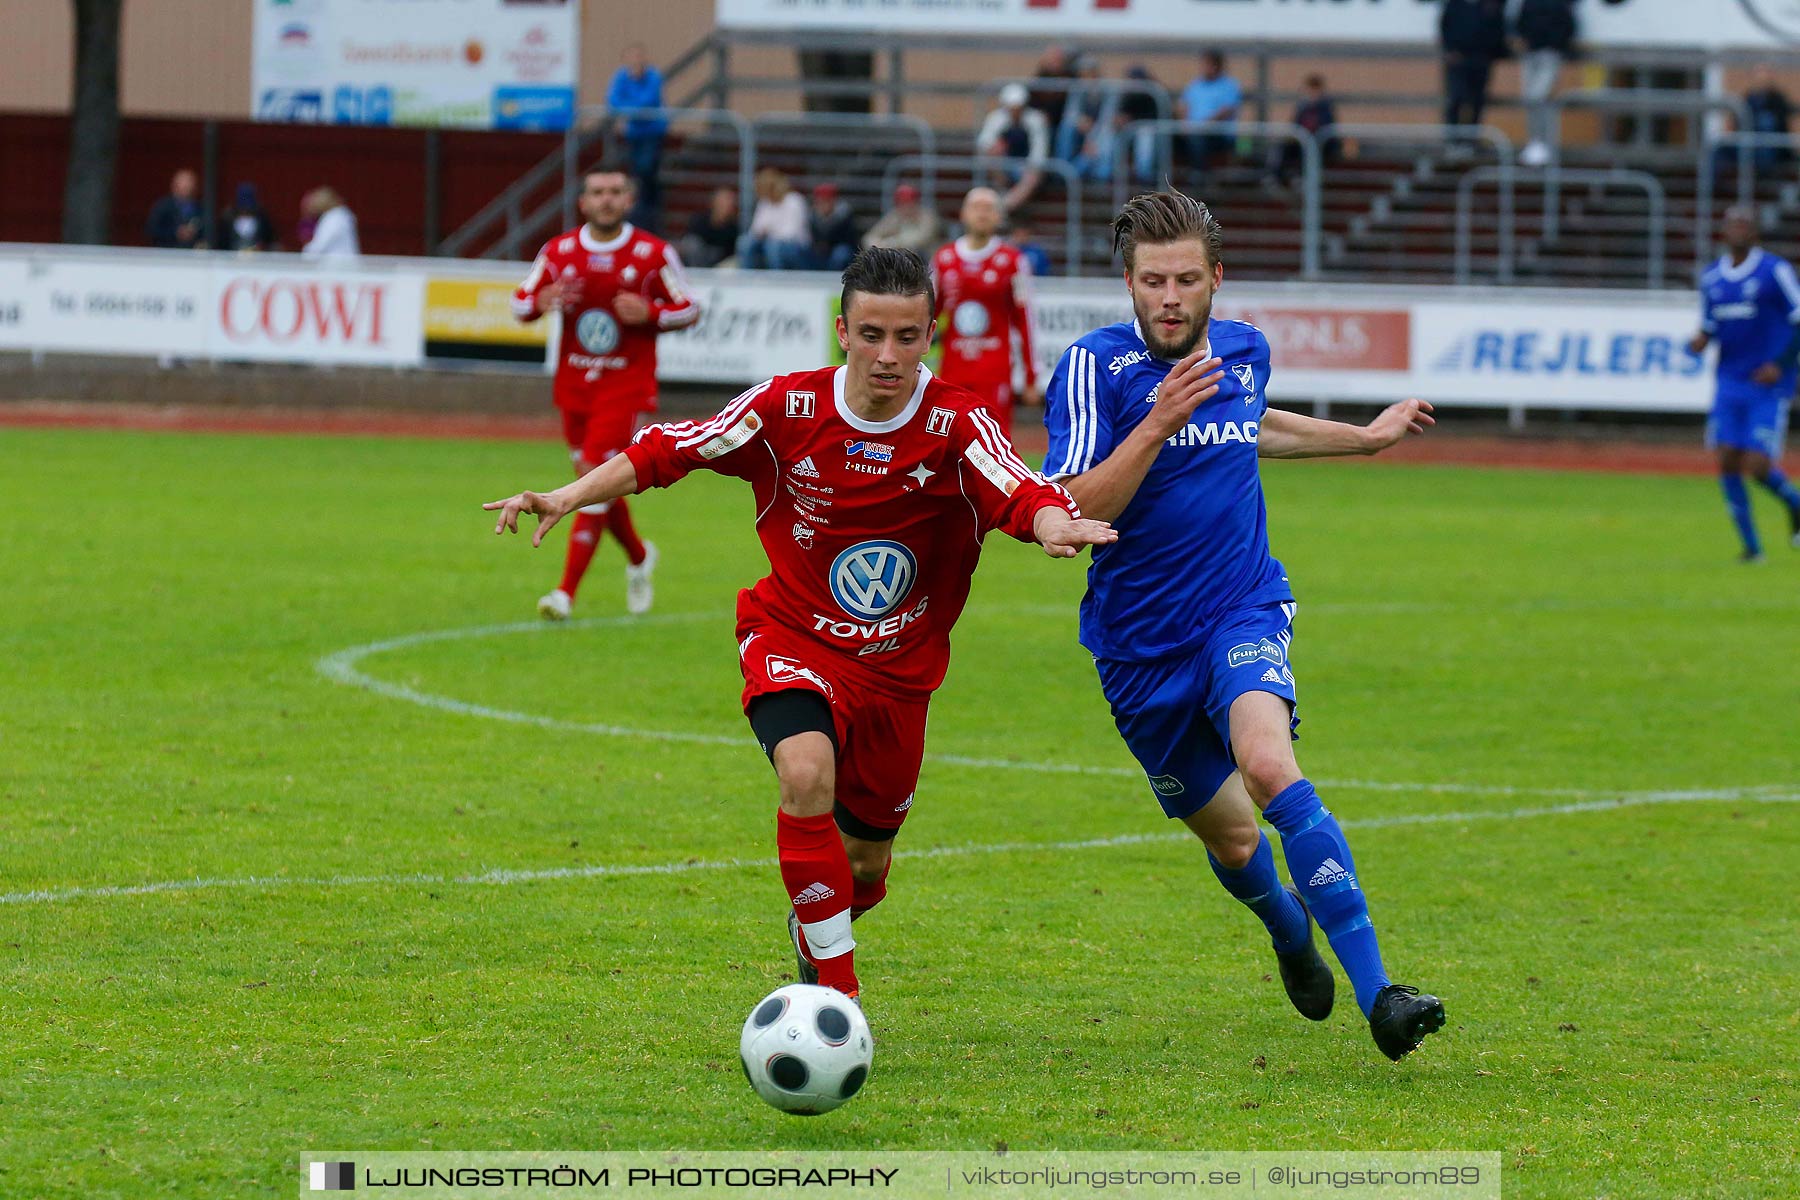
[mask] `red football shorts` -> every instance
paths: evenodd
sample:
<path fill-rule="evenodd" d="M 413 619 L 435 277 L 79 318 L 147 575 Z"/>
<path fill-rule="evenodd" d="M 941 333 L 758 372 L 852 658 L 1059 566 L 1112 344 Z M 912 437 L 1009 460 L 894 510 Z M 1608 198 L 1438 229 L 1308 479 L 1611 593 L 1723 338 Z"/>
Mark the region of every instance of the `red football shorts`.
<path fill-rule="evenodd" d="M 746 712 L 756 696 L 792 689 L 810 690 L 824 697 L 830 706 L 838 742 L 835 800 L 864 824 L 883 830 L 898 830 L 911 806 L 923 756 L 929 697 L 901 698 L 844 670 L 846 657 L 821 648 L 778 627 L 740 622 L 738 630 L 741 668 L 746 682 L 742 698 Z"/>
<path fill-rule="evenodd" d="M 635 433 L 642 411 L 621 406 L 608 406 L 600 410 L 591 412 L 560 409 L 565 439 L 578 472 L 583 472 L 601 464 L 623 451 Z"/>

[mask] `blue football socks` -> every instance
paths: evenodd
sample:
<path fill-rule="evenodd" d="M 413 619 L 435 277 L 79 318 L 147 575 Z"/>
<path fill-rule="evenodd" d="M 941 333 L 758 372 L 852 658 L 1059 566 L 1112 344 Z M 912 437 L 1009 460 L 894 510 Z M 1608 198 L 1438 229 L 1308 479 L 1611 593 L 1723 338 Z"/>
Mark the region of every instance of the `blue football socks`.
<path fill-rule="evenodd" d="M 1778 467 L 1772 467 L 1760 482 L 1773 494 L 1783 501 L 1791 513 L 1800 512 L 1800 492 Z"/>
<path fill-rule="evenodd" d="M 1358 1005 L 1366 1016 L 1371 1012 L 1377 993 L 1389 983 L 1363 893 L 1357 881 L 1354 863 L 1342 830 L 1309 781 L 1302 779 L 1279 793 L 1264 810 L 1263 817 L 1281 834 L 1284 854 L 1292 879 L 1353 985 Z"/>
<path fill-rule="evenodd" d="M 1726 501 L 1728 511 L 1741 539 L 1746 555 L 1755 556 L 1761 554 L 1761 546 L 1752 517 L 1747 489 L 1743 478 L 1736 474 L 1720 474 L 1720 485 Z"/>
<path fill-rule="evenodd" d="M 1243 868 L 1234 870 L 1226 867 L 1208 851 L 1207 858 L 1215 874 L 1225 889 L 1258 916 L 1270 932 L 1274 949 L 1281 953 L 1290 953 L 1304 948 L 1308 939 L 1308 926 L 1305 912 L 1281 883 L 1275 867 L 1271 845 L 1267 837 L 1259 833 L 1259 844 L 1251 859 Z"/>

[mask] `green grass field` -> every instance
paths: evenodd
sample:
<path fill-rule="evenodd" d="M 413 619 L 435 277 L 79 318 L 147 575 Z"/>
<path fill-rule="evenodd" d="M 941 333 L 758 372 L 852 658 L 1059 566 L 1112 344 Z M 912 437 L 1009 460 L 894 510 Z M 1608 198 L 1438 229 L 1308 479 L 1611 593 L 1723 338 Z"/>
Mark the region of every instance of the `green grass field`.
<path fill-rule="evenodd" d="M 1312 1026 L 1285 1005 L 1262 930 L 1222 890 L 1131 771 L 1073 627 L 1083 568 L 992 540 L 932 719 L 930 754 L 884 907 L 858 927 L 859 963 L 879 1047 L 869 1088 L 830 1118 L 788 1119 L 754 1100 L 736 1064 L 737 1029 L 754 1001 L 792 973 L 773 858 L 773 783 L 739 716 L 730 605 L 762 567 L 746 488 L 707 476 L 637 502 L 640 524 L 664 551 L 654 619 L 625 620 L 617 549 L 605 547 L 571 627 L 529 624 L 561 554 L 493 538 L 478 501 L 559 478 L 560 451 L 546 444 L 0 431 L 0 665 L 0 1196 L 289 1195 L 307 1149 L 991 1148 L 1501 1150 L 1509 1197 L 1800 1195 L 1800 922 L 1791 899 L 1799 861 L 1800 553 L 1741 569 L 1710 480 L 1282 463 L 1266 469 L 1276 547 L 1297 583 L 1303 765 L 1349 828 L 1392 974 L 1443 996 L 1451 1024 L 1399 1066 L 1377 1054 L 1341 980 L 1339 1013 Z"/>

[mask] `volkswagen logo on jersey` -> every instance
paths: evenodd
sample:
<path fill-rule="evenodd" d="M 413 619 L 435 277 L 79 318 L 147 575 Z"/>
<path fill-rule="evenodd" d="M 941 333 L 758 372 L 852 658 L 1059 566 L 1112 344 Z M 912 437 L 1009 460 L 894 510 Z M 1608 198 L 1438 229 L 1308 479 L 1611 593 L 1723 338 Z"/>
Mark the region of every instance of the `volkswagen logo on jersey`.
<path fill-rule="evenodd" d="M 619 345 L 619 327 L 612 315 L 604 310 L 595 309 L 583 313 L 577 321 L 576 330 L 577 339 L 585 350 L 592 355 L 601 356 L 611 353 Z"/>
<path fill-rule="evenodd" d="M 977 337 L 987 334 L 989 327 L 989 316 L 987 308 L 979 302 L 972 300 L 966 300 L 957 305 L 953 315 L 953 325 L 959 335 L 965 337 Z"/>
<path fill-rule="evenodd" d="M 834 599 L 848 615 L 867 620 L 877 620 L 896 610 L 906 599 L 917 577 L 917 562 L 912 552 L 905 546 L 891 540 L 871 540 L 852 546 L 838 555 L 830 569 L 830 586 Z"/>

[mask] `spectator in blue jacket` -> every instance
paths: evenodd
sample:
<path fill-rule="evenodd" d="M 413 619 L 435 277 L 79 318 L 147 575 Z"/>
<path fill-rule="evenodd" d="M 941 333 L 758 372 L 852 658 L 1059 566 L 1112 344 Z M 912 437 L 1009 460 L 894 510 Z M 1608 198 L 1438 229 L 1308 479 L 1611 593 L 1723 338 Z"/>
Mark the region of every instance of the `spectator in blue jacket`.
<path fill-rule="evenodd" d="M 630 116 L 630 110 L 662 108 L 664 104 L 662 75 L 649 61 L 646 49 L 641 43 L 633 43 L 625 49 L 621 66 L 611 80 L 606 103 L 616 116 L 626 116 L 625 135 L 632 174 L 636 182 L 637 203 L 630 217 L 633 224 L 654 230 L 659 222 L 661 202 L 659 174 L 667 120 L 657 116 Z"/>

